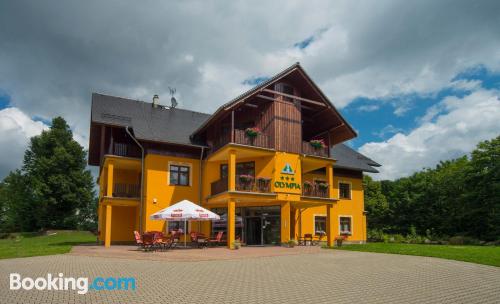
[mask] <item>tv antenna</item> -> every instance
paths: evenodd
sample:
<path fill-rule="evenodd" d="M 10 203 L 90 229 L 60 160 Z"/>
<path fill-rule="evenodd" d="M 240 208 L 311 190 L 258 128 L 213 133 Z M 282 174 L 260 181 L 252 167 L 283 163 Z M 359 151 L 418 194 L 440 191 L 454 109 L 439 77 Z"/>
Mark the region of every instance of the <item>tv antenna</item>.
<path fill-rule="evenodd" d="M 174 96 L 176 92 L 176 88 L 173 88 L 169 87 L 169 91 L 171 96 L 171 108 L 176 108 L 177 104 L 178 104 L 176 98 Z"/>

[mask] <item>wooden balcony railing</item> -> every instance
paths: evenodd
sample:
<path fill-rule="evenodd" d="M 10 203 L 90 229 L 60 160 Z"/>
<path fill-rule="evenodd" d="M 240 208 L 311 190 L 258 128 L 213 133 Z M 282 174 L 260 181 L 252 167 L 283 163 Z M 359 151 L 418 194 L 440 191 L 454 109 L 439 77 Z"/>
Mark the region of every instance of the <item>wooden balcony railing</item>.
<path fill-rule="evenodd" d="M 211 183 L 211 195 L 214 195 L 225 192 L 228 190 L 228 180 L 226 179 L 221 179 L 217 181 Z"/>
<path fill-rule="evenodd" d="M 271 193 L 271 180 L 259 180 L 258 178 L 256 182 L 255 179 L 248 181 L 240 181 L 237 176 L 236 186 L 236 190 L 239 191 L 255 192 L 264 193 Z M 227 179 L 222 179 L 211 183 L 211 195 L 214 195 L 228 191 L 228 183 Z"/>
<path fill-rule="evenodd" d="M 224 146 L 229 143 L 234 143 L 244 145 L 273 149 L 274 145 L 272 141 L 270 136 L 264 133 L 260 133 L 254 138 L 247 136 L 245 130 L 235 129 L 234 132 L 234 141 L 231 141 L 231 132 L 226 132 L 220 135 L 217 139 L 212 148 L 212 153 L 216 151 Z"/>
<path fill-rule="evenodd" d="M 308 155 L 318 156 L 323 157 L 329 157 L 329 149 L 328 147 L 322 148 L 316 148 L 312 146 L 311 145 L 308 141 L 303 141 L 302 144 L 302 153 Z"/>
<path fill-rule="evenodd" d="M 140 185 L 138 184 L 115 183 L 113 186 L 113 197 L 124 198 L 139 198 L 140 196 Z"/>
<path fill-rule="evenodd" d="M 141 156 L 141 152 L 139 148 L 135 145 L 124 143 L 115 142 L 111 144 L 110 145 L 108 149 L 108 154 L 127 157 L 140 158 Z"/>
<path fill-rule="evenodd" d="M 312 197 L 329 198 L 329 192 L 328 188 L 320 188 L 317 184 L 309 187 L 304 185 L 303 186 L 303 196 Z"/>

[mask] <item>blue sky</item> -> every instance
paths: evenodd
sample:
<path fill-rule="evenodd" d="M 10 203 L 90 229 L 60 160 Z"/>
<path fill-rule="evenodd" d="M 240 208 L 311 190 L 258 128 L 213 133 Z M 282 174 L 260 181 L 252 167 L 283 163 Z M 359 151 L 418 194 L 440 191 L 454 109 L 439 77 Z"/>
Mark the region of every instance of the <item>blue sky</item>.
<path fill-rule="evenodd" d="M 421 123 L 420 120 L 426 113 L 428 109 L 442 101 L 444 97 L 453 96 L 461 98 L 471 93 L 470 89 L 447 88 L 432 94 L 422 95 L 415 94 L 384 99 L 377 99 L 357 98 L 346 107 L 340 110 L 342 114 L 354 127 L 358 132 L 358 137 L 349 143 L 352 147 L 357 148 L 368 142 L 374 142 L 388 139 L 396 133 L 401 133 L 405 134 L 414 129 Z M 475 66 L 460 73 L 452 79 L 455 81 L 459 80 L 472 81 L 476 80 L 481 82 L 481 87 L 485 89 L 500 89 L 500 74 L 496 74 L 489 71 L 483 66 Z M 403 112 L 398 114 L 397 109 L 404 107 Z"/>

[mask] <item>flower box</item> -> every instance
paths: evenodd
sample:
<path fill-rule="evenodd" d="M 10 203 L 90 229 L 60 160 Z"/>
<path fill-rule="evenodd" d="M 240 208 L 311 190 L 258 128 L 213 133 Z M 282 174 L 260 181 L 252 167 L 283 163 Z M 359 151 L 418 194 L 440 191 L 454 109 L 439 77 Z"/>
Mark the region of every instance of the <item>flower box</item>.
<path fill-rule="evenodd" d="M 258 136 L 261 132 L 259 128 L 255 127 L 251 128 L 249 128 L 245 129 L 245 134 L 248 138 L 253 139 Z"/>
<path fill-rule="evenodd" d="M 309 142 L 312 147 L 317 150 L 320 149 L 326 148 L 327 147 L 323 139 L 312 139 L 314 140 L 310 140 Z"/>

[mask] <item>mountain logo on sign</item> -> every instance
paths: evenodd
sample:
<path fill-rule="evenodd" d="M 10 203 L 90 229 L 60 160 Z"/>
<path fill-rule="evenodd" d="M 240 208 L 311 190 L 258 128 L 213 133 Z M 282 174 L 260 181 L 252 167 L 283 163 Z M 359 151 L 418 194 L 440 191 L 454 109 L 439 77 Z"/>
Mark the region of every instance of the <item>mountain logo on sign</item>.
<path fill-rule="evenodd" d="M 283 174 L 295 174 L 295 173 L 292 168 L 290 164 L 288 163 L 287 162 L 281 172 Z"/>

